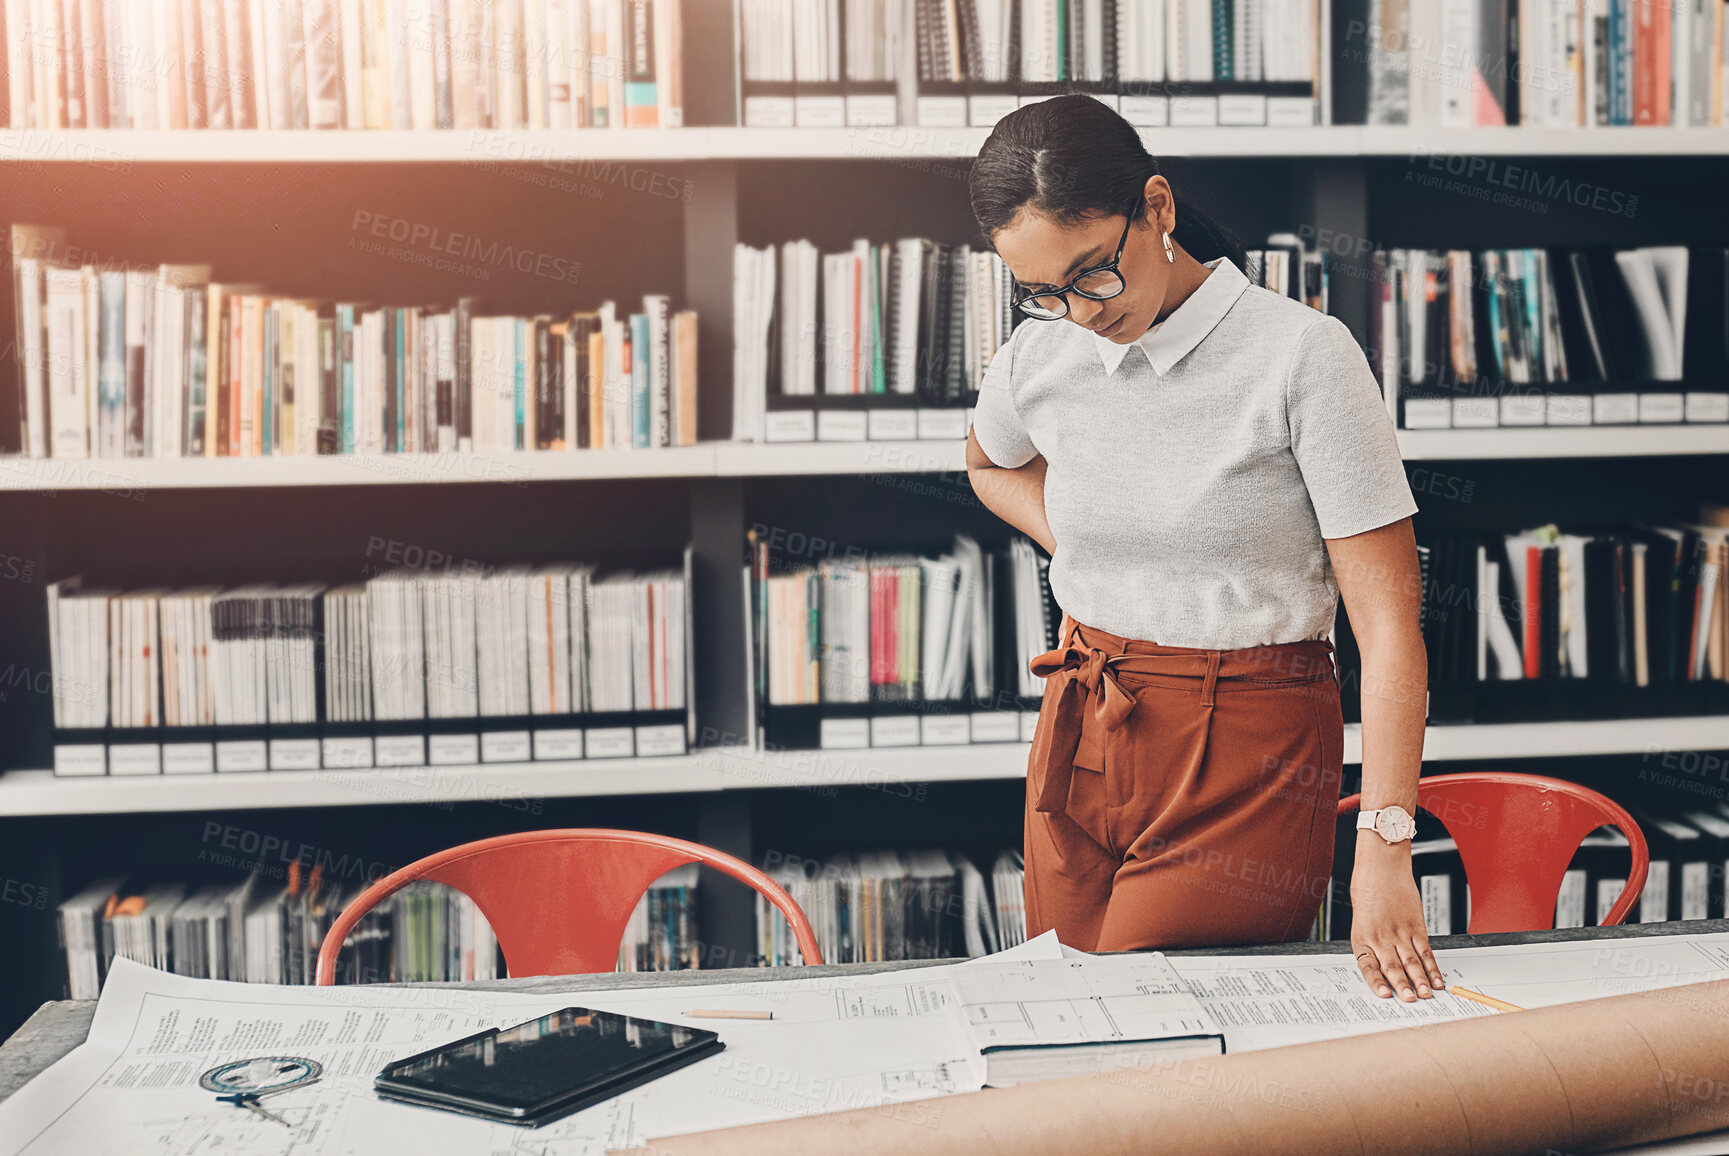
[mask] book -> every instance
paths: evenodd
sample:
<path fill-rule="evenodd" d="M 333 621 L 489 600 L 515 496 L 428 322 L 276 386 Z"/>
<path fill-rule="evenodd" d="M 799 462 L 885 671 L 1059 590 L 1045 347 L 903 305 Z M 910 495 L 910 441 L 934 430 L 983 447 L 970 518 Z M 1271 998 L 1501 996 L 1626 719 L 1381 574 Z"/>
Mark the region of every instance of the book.
<path fill-rule="evenodd" d="M 684 309 L 676 312 L 672 318 L 668 372 L 670 382 L 673 418 L 671 425 L 671 444 L 682 446 L 696 445 L 698 438 L 699 376 L 698 361 L 698 315 L 694 310 Z"/>
<path fill-rule="evenodd" d="M 1647 423 L 1724 420 L 1729 414 L 1729 395 L 1716 386 L 1717 371 L 1728 362 L 1718 329 L 1687 325 L 1688 311 L 1713 316 L 1722 309 L 1729 266 L 1720 250 L 1671 246 L 1621 250 L 1487 250 L 1476 252 L 1377 251 L 1372 257 L 1369 356 L 1390 411 L 1402 428 Z M 1276 250 L 1249 251 L 1251 271 L 1268 284 L 1284 285 Z"/>
<path fill-rule="evenodd" d="M 149 3 L 108 0 L 8 0 L 3 24 L 7 65 L 7 120 L 11 128 L 324 129 L 572 128 L 683 125 L 683 7 L 675 0 L 468 0 L 415 7 L 400 0 L 165 0 Z"/>
<path fill-rule="evenodd" d="M 638 443 L 631 386 L 619 396 L 626 424 L 610 431 L 600 416 L 606 390 L 588 388 L 576 364 L 566 384 L 565 341 L 549 339 L 580 319 L 582 365 L 607 367 L 622 383 L 626 328 L 598 325 L 599 313 L 484 318 L 473 296 L 448 305 L 390 306 L 274 296 L 265 286 L 220 281 L 210 265 L 173 264 L 125 269 L 74 267 L 57 260 L 66 232 L 19 224 L 13 230 L 20 446 L 31 457 L 186 457 L 447 452 L 523 448 L 552 452 L 618 446 L 695 444 L 698 395 L 697 316 L 665 295 L 645 295 L 644 330 L 639 336 L 644 438 Z M 510 414 L 481 413 L 504 403 Z M 591 406 L 577 412 L 578 394 Z"/>
<path fill-rule="evenodd" d="M 669 297 L 652 293 L 643 298 L 645 322 L 642 349 L 647 374 L 648 416 L 646 444 L 650 446 L 673 446 L 674 394 L 672 355 L 672 325 Z"/>
<path fill-rule="evenodd" d="M 88 418 L 88 383 L 85 377 L 87 347 L 84 334 L 85 298 L 82 273 L 75 267 L 50 264 L 44 268 L 43 320 L 46 333 L 44 352 L 46 362 L 47 428 L 48 452 L 55 457 L 89 457 Z"/>
<path fill-rule="evenodd" d="M 146 875 L 98 877 L 59 905 L 55 918 L 68 998 L 94 999 L 117 956 L 191 977 L 258 983 L 310 984 L 324 937 L 348 902 L 365 887 L 364 862 L 320 851 L 309 859 L 291 860 L 277 881 L 268 876 L 272 866 L 261 862 L 241 879 L 206 877 L 195 882 Z M 478 906 L 463 893 L 439 883 L 417 881 L 380 901 L 351 932 L 337 959 L 338 983 L 490 980 L 503 974 L 496 936 Z M 621 969 L 654 970 L 699 966 L 694 877 L 682 870 L 656 880 L 635 909 L 620 952 Z"/>
<path fill-rule="evenodd" d="M 19 347 L 17 388 L 19 425 L 24 453 L 37 457 L 48 456 L 50 442 L 46 313 L 46 269 L 58 262 L 55 256 L 65 244 L 66 232 L 59 228 L 14 224 L 11 233 L 15 330 Z"/>
<path fill-rule="evenodd" d="M 641 448 L 652 445 L 652 401 L 650 381 L 651 351 L 648 316 L 643 313 L 634 313 L 629 316 L 627 335 L 624 340 L 622 372 L 629 385 L 629 404 L 628 444 Z"/>
<path fill-rule="evenodd" d="M 979 867 L 960 854 L 937 848 L 917 848 L 909 850 L 870 850 L 838 853 L 819 860 L 780 850 L 766 854 L 760 868 L 791 895 L 809 919 L 825 961 L 855 962 L 983 955 L 992 943 L 1006 948 L 1024 941 L 1026 935 L 1017 852 L 1004 851 L 994 870 L 992 886 L 986 887 Z M 784 917 L 761 895 L 756 897 L 756 956 L 767 966 L 785 966 L 803 959 Z"/>
<path fill-rule="evenodd" d="M 1097 958 L 1078 969 L 1067 960 L 1031 960 L 985 964 L 957 970 L 955 983 L 973 1037 L 986 1062 L 986 1084 L 997 1087 L 1133 1066 L 1142 1067 L 1225 1052 L 1223 1030 L 1161 953 Z"/>
<path fill-rule="evenodd" d="M 672 0 L 626 0 L 625 20 L 626 70 L 624 84 L 624 123 L 626 127 L 656 127 L 660 125 L 660 99 L 657 86 L 659 63 L 656 56 L 657 36 L 657 10 Z"/>
<path fill-rule="evenodd" d="M 1368 84 L 1368 123 L 1452 127 L 1504 124 L 1534 127 L 1722 125 L 1722 102 L 1717 98 L 1724 26 L 1723 6 L 1707 0 L 1685 0 L 1659 5 L 1634 0 L 1454 0 L 1423 6 L 1404 0 L 1372 0 L 1368 5 L 1366 51 L 1360 65 Z"/>
<path fill-rule="evenodd" d="M 776 250 L 735 247 L 734 439 L 739 440 L 795 440 L 938 437 L 960 436 L 965 427 L 918 422 L 919 409 L 961 411 L 973 403 L 991 356 L 1004 343 L 1020 314 L 1010 308 L 1011 278 L 996 254 L 914 237 L 883 244 L 858 239 L 845 251 L 822 255 L 809 240 L 787 241 Z M 851 413 L 853 424 L 831 427 L 813 414 Z"/>
<path fill-rule="evenodd" d="M 793 708 L 821 707 L 815 718 L 858 718 L 895 713 L 898 704 L 952 702 L 960 742 L 968 741 L 963 703 L 983 704 L 968 709 L 1002 708 L 998 687 L 1014 686 L 1024 698 L 1039 694 L 1034 676 L 1018 677 L 1028 658 L 1049 648 L 1051 603 L 1033 558 L 1021 554 L 1024 539 L 988 549 L 962 534 L 951 552 L 934 558 L 896 552 L 800 566 L 796 559 L 776 560 L 769 540 L 753 540 L 751 619 L 755 668 L 764 673 L 763 721 L 774 741 L 825 746 L 812 715 Z M 828 705 L 897 704 L 866 713 L 827 710 Z"/>
<path fill-rule="evenodd" d="M 274 738 L 316 737 L 312 724 L 496 718 L 524 728 L 530 715 L 578 716 L 598 712 L 687 712 L 689 675 L 686 578 L 679 570 L 617 571 L 598 576 L 591 565 L 570 563 L 434 573 L 399 567 L 386 568 L 361 583 L 333 587 L 317 582 L 127 589 L 93 586 L 71 579 L 53 583 L 48 592 L 53 670 L 57 727 L 78 732 L 110 725 L 129 743 L 208 742 L 234 733 L 226 728 L 269 727 Z"/>
<path fill-rule="evenodd" d="M 1682 352 L 1685 346 L 1686 295 L 1689 250 L 1681 246 L 1650 247 L 1618 252 L 1615 257 L 1636 309 L 1643 346 L 1642 373 L 1656 380 L 1673 381 L 1682 378 Z"/>
<path fill-rule="evenodd" d="M 1430 721 L 1503 722 L 1713 713 L 1729 702 L 1729 598 L 1722 576 L 1729 563 L 1729 535 L 1718 507 L 1706 503 L 1697 522 L 1619 525 L 1572 533 L 1552 524 L 1491 538 L 1473 534 L 1426 538 L 1418 547 L 1425 579 L 1421 629 L 1428 658 Z M 1361 659 L 1341 640 L 1339 660 L 1344 686 L 1356 679 Z"/>

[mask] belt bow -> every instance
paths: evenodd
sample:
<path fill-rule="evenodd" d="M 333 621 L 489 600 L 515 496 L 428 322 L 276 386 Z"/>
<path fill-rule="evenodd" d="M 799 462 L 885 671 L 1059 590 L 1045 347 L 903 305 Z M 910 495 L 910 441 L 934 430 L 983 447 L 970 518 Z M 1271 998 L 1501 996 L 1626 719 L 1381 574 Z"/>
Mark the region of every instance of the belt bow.
<path fill-rule="evenodd" d="M 1035 811 L 1052 814 L 1066 808 L 1073 767 L 1103 772 L 1103 750 L 1100 730 L 1116 731 L 1133 711 L 1137 698 L 1122 689 L 1110 664 L 1113 657 L 1097 647 L 1075 646 L 1071 629 L 1068 643 L 1032 659 L 1029 670 L 1042 678 L 1063 677 L 1044 757 L 1045 773 Z"/>

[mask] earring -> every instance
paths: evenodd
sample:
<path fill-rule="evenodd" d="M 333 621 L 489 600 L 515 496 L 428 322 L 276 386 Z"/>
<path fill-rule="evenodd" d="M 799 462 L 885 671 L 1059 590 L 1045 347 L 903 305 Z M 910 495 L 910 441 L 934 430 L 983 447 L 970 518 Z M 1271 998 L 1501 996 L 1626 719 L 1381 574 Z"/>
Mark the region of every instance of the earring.
<path fill-rule="evenodd" d="M 1169 233 L 1162 234 L 1164 252 L 1169 263 L 1174 263 L 1175 259 L 1173 245 Z"/>

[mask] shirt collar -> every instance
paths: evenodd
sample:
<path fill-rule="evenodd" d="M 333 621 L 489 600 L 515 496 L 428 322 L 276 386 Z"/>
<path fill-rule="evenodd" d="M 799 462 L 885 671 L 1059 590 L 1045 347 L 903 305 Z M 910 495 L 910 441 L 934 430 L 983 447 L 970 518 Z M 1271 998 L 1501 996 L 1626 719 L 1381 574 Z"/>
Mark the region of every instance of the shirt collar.
<path fill-rule="evenodd" d="M 1163 376 L 1206 337 L 1224 317 L 1248 285 L 1247 277 L 1227 258 L 1222 257 L 1206 264 L 1212 271 L 1206 280 L 1175 310 L 1160 323 L 1133 343 L 1121 344 L 1096 335 L 1091 335 L 1107 374 L 1114 374 L 1132 345 L 1140 347 L 1157 374 Z"/>

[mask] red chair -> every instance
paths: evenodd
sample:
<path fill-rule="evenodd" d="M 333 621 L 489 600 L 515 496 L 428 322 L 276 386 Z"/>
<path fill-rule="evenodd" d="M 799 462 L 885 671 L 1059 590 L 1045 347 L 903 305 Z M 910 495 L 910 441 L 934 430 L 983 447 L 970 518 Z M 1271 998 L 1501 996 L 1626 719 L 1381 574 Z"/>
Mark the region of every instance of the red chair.
<path fill-rule="evenodd" d="M 493 929 L 512 977 L 593 973 L 614 970 L 626 925 L 632 912 L 653 881 L 671 869 L 694 862 L 712 867 L 749 885 L 775 905 L 787 919 L 806 963 L 822 963 L 814 932 L 798 904 L 769 877 L 738 858 L 694 842 L 652 834 L 612 829 L 554 829 L 499 836 L 463 844 L 421 859 L 374 883 L 347 905 L 325 937 L 318 956 L 316 984 L 333 986 L 338 955 L 350 931 L 377 903 L 413 881 L 430 880 L 450 886 L 472 898 Z"/>
<path fill-rule="evenodd" d="M 1607 926 L 1621 923 L 1637 901 L 1647 875 L 1648 847 L 1638 824 L 1626 810 L 1600 793 L 1572 783 L 1542 776 L 1502 772 L 1471 772 L 1420 778 L 1417 805 L 1440 820 L 1456 843 L 1470 888 L 1469 934 L 1552 928 L 1560 885 L 1571 858 L 1584 837 L 1602 825 L 1617 826 L 1630 843 L 1631 861 L 1627 882 L 1602 922 Z M 1360 793 L 1341 798 L 1338 811 L 1341 817 L 1359 810 Z"/>

